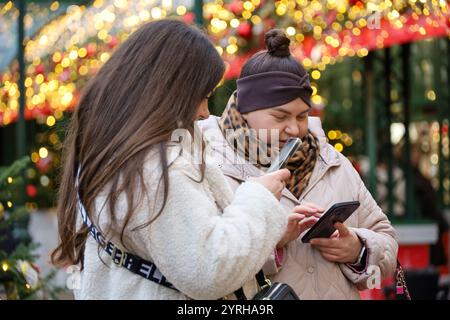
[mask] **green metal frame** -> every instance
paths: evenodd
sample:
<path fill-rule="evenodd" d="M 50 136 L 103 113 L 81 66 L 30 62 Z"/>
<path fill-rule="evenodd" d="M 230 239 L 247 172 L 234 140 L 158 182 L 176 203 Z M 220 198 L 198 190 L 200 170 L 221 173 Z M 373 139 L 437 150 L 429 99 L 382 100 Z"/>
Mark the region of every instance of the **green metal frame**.
<path fill-rule="evenodd" d="M 19 75 L 18 86 L 20 94 L 19 101 L 19 115 L 17 124 L 16 128 L 17 150 L 16 156 L 17 160 L 26 154 L 26 131 L 24 114 L 25 112 L 25 87 L 24 83 L 25 79 L 25 71 L 24 48 L 24 19 L 26 11 L 26 4 L 25 0 L 19 0 L 18 3 L 19 16 L 18 19 L 18 53 L 19 71 Z"/>
<path fill-rule="evenodd" d="M 404 204 L 405 216 L 409 221 L 416 221 L 420 220 L 415 203 L 413 177 L 413 170 L 410 159 L 411 151 L 411 140 L 409 129 L 411 123 L 418 120 L 418 114 L 422 114 L 423 110 L 417 109 L 425 101 L 417 100 L 419 92 L 423 92 L 425 85 L 422 78 L 418 78 L 412 71 L 413 63 L 417 64 L 422 57 L 431 58 L 431 63 L 433 67 L 433 87 L 437 97 L 436 101 L 430 101 L 423 106 L 439 112 L 433 116 L 425 115 L 424 120 L 438 120 L 440 125 L 439 164 L 439 201 L 442 207 L 449 207 L 450 194 L 445 182 L 450 176 L 450 157 L 443 153 L 443 142 L 444 134 L 450 135 L 442 131 L 443 125 L 450 122 L 450 39 L 444 38 L 440 39 L 433 39 L 428 45 L 433 53 L 432 57 L 427 53 L 422 53 L 419 44 L 411 43 L 372 52 L 364 59 L 364 83 L 363 87 L 365 100 L 364 108 L 365 114 L 365 153 L 368 157 L 371 169 L 367 178 L 367 186 L 376 199 L 376 171 L 377 156 L 381 156 L 386 161 L 388 173 L 387 185 L 388 195 L 387 202 L 389 212 L 394 212 L 395 197 L 394 192 L 396 184 L 393 171 L 396 164 L 393 153 L 393 147 L 391 142 L 390 127 L 393 122 L 401 122 L 405 125 L 404 143 L 402 157 L 399 161 L 405 181 L 405 200 Z M 413 57 L 412 46 L 419 46 L 414 49 L 422 54 Z M 441 72 L 443 63 L 446 68 L 446 75 Z M 442 59 L 442 52 L 448 52 L 446 59 Z M 378 155 L 377 150 L 382 151 Z"/>
<path fill-rule="evenodd" d="M 448 39 L 442 40 L 442 51 L 447 53 L 447 59 L 442 62 L 446 65 L 446 75 L 444 76 L 445 80 L 443 88 L 447 88 L 445 89 L 441 91 L 441 94 L 446 97 L 445 101 L 442 105 L 440 109 L 442 115 L 440 119 L 444 119 L 448 129 L 450 126 L 450 38 L 446 38 Z M 439 169 L 440 177 L 439 182 L 440 190 L 443 191 L 445 190 L 444 185 L 444 179 L 450 180 L 450 151 L 445 157 L 442 152 L 443 147 L 442 143 L 441 144 L 439 160 L 440 165 Z M 447 208 L 450 209 L 450 185 L 446 193 L 442 192 L 439 194 L 441 202 L 441 204 L 447 204 Z M 446 134 L 446 138 L 450 141 L 450 130 L 448 130 Z M 442 142 L 442 131 L 441 129 L 441 142 Z M 441 121 L 441 128 L 443 123 Z"/>
<path fill-rule="evenodd" d="M 415 218 L 416 216 L 414 201 L 412 168 L 410 160 L 411 156 L 410 128 L 411 110 L 411 74 L 410 70 L 411 60 L 411 43 L 402 45 L 402 70 L 403 80 L 402 82 L 403 86 L 402 90 L 403 104 L 403 122 L 405 129 L 403 157 L 403 165 L 405 181 L 405 194 L 406 198 L 405 205 L 405 214 L 410 218 Z"/>
<path fill-rule="evenodd" d="M 387 180 L 387 190 L 394 190 L 395 186 L 394 176 L 393 172 L 394 164 L 393 153 L 393 149 L 390 129 L 392 122 L 392 116 L 391 107 L 392 103 L 391 90 L 392 90 L 391 81 L 385 81 L 384 96 L 384 108 L 385 122 L 386 124 L 384 132 L 385 134 L 385 151 L 387 162 L 388 179 Z M 391 49 L 392 48 L 384 48 L 384 67 L 385 73 L 390 80 L 392 76 Z M 388 196 L 387 200 L 388 204 L 388 212 L 394 212 L 394 204 L 395 198 L 393 192 L 388 192 Z"/>
<path fill-rule="evenodd" d="M 204 1 L 202 0 L 195 0 L 194 7 L 195 18 L 195 22 L 197 25 L 202 27 L 204 23 L 203 14 L 203 7 Z"/>
<path fill-rule="evenodd" d="M 365 125 L 366 153 L 369 159 L 369 170 L 367 180 L 367 186 L 374 198 L 377 198 L 377 180 L 376 175 L 378 142 L 377 139 L 377 118 L 376 113 L 377 109 L 375 103 L 375 91 L 374 58 L 375 52 L 370 52 L 364 62 L 364 66 L 365 70 L 363 80 L 365 106 L 364 107 L 366 111 L 365 116 Z"/>

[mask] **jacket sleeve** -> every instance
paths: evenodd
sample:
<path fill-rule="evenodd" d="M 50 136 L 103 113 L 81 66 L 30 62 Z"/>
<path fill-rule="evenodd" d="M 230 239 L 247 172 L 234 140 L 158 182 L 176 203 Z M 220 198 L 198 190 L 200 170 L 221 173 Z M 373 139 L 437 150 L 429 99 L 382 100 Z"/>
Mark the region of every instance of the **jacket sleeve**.
<path fill-rule="evenodd" d="M 263 271 L 266 276 L 271 276 L 276 274 L 281 270 L 282 266 L 278 266 L 276 262 L 275 250 L 276 250 L 274 246 L 274 249 L 268 257 L 262 268 Z M 225 175 L 225 179 L 228 183 L 234 194 L 240 185 L 242 182 L 232 177 Z"/>
<path fill-rule="evenodd" d="M 262 269 L 266 277 L 267 276 L 273 276 L 277 274 L 277 273 L 281 271 L 283 265 L 285 254 L 286 249 L 284 248 L 280 248 L 283 252 L 282 258 L 279 260 L 280 264 L 277 263 L 276 251 L 277 249 L 272 250 L 272 251 L 270 255 L 265 262 Z"/>
<path fill-rule="evenodd" d="M 278 200 L 263 186 L 255 182 L 244 182 L 238 189 L 230 204 L 221 213 L 205 186 L 192 180 L 187 169 L 175 168 L 169 169 L 169 192 L 166 204 L 160 216 L 150 225 L 148 247 L 151 257 L 162 273 L 175 287 L 189 297 L 195 299 L 217 299 L 233 292 L 255 276 L 272 252 L 283 233 L 287 223 L 287 217 Z M 162 195 L 159 195 L 155 203 L 162 203 Z"/>
<path fill-rule="evenodd" d="M 365 186 L 358 173 L 352 167 L 354 176 L 353 178 L 357 181 L 359 193 L 358 194 L 358 199 L 361 204 L 358 214 L 358 228 L 351 228 L 365 245 L 367 252 L 365 264 L 365 268 L 359 271 L 346 264 L 340 264 L 341 269 L 347 278 L 354 283 L 360 290 L 367 289 L 369 278 L 379 271 L 381 276 L 380 280 L 393 275 L 395 271 L 397 258 L 398 245 L 395 236 L 395 231 L 387 217 L 382 211 Z"/>

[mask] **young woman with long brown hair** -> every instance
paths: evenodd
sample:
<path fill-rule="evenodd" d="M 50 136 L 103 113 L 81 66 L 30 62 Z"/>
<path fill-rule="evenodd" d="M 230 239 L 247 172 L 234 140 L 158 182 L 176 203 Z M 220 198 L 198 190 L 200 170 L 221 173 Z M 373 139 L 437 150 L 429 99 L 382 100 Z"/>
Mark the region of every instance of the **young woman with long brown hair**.
<path fill-rule="evenodd" d="M 197 165 L 179 153 L 185 152 L 178 141 L 170 141 L 174 131 L 181 128 L 194 133 L 196 119 L 208 117 L 207 98 L 222 78 L 224 71 L 222 60 L 206 36 L 196 28 L 175 20 L 162 20 L 147 24 L 132 34 L 116 51 L 87 86 L 73 115 L 65 147 L 58 206 L 60 243 L 51 256 L 53 263 L 59 266 L 77 265 L 81 267 L 81 287 L 74 291 L 76 298 L 85 299 L 216 299 L 232 293 L 248 281 L 253 282 L 254 276 L 261 268 L 285 230 L 287 217 L 278 200 L 290 172 L 283 170 L 243 183 L 235 197 L 228 186 L 218 166 L 206 160 Z"/>

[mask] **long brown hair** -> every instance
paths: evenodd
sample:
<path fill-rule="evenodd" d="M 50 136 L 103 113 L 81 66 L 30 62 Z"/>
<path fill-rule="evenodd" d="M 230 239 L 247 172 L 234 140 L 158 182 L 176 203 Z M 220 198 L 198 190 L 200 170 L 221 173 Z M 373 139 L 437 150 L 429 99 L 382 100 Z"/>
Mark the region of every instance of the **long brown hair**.
<path fill-rule="evenodd" d="M 165 142 L 170 139 L 172 131 L 178 128 L 192 129 L 195 115 L 201 102 L 217 85 L 224 73 L 224 65 L 214 46 L 201 31 L 180 21 L 167 19 L 146 24 L 131 35 L 115 52 L 86 87 L 72 117 L 63 153 L 63 164 L 58 202 L 58 222 L 60 243 L 51 256 L 52 263 L 59 266 L 83 263 L 84 248 L 88 232 L 86 227 L 76 230 L 77 213 L 77 191 L 88 213 L 94 212 L 94 200 L 105 187 L 109 187 L 107 196 L 108 212 L 111 223 L 116 221 L 115 209 L 119 194 L 125 193 L 127 201 L 127 210 L 120 237 L 123 246 L 124 231 L 139 201 L 137 189 L 144 188 L 143 166 L 145 157 L 152 146 L 158 146 L 163 170 L 164 202 L 156 217 L 161 213 L 167 198 L 168 179 Z M 78 190 L 76 186 L 76 175 L 81 167 Z M 89 216 L 94 223 L 99 220 Z"/>

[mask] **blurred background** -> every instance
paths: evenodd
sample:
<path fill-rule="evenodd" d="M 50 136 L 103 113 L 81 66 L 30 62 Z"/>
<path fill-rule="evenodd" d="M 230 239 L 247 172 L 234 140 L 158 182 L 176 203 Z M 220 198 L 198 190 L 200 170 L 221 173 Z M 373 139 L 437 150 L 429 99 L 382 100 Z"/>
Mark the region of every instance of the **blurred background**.
<path fill-rule="evenodd" d="M 173 17 L 202 27 L 215 44 L 227 67 L 224 79 L 210 102 L 210 111 L 219 116 L 236 86 L 235 81 L 245 60 L 264 46 L 264 32 L 275 27 L 284 29 L 291 41 L 293 55 L 309 70 L 313 91 L 311 115 L 321 117 L 330 144 L 349 158 L 363 178 L 367 186 L 396 228 L 400 245 L 399 255 L 413 299 L 449 299 L 449 282 L 450 158 L 449 152 L 450 90 L 450 3 L 445 0 L 375 0 L 371 1 L 351 0 L 211 0 L 182 0 L 0 1 L 0 299 L 72 299 L 71 291 L 67 287 L 73 270 L 53 270 L 48 262 L 48 254 L 58 241 L 55 211 L 61 150 L 68 121 L 84 86 L 123 41 L 143 23 L 168 17 Z M 395 284 L 392 279 L 386 279 L 381 288 L 361 292 L 362 299 L 395 299 Z"/>

